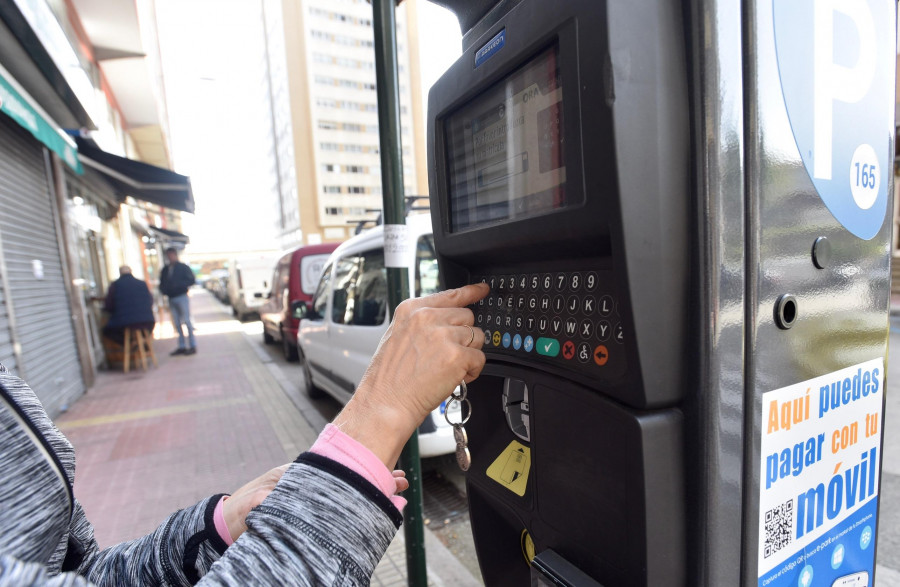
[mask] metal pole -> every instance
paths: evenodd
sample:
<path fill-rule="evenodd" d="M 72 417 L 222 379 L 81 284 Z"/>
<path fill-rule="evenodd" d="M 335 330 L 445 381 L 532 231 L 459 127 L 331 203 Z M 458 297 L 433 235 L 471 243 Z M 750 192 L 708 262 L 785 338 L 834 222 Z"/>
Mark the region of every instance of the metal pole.
<path fill-rule="evenodd" d="M 389 306 L 392 316 L 400 302 L 409 297 L 409 283 L 408 266 L 410 255 L 406 248 L 404 185 L 403 177 L 395 8 L 394 0 L 372 0 L 377 93 L 378 105 L 385 241 L 385 261 L 387 272 Z M 404 523 L 408 584 L 413 587 L 424 587 L 428 584 L 425 554 L 421 475 L 417 432 L 414 432 L 401 454 L 399 466 L 406 471 L 410 486 L 405 495 L 408 501 L 404 514 Z"/>

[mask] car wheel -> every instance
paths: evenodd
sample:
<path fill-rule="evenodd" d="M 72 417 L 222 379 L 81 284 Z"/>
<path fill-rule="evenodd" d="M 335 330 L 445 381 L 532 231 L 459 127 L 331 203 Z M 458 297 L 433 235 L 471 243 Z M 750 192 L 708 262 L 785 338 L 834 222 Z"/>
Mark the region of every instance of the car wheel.
<path fill-rule="evenodd" d="M 274 343 L 275 341 L 273 336 L 269 334 L 269 333 L 264 326 L 263 335 L 263 340 L 264 344 L 269 345 Z"/>
<path fill-rule="evenodd" d="M 303 376 L 304 380 L 303 387 L 306 393 L 310 398 L 317 399 L 325 397 L 325 392 L 313 384 L 311 374 L 310 368 L 303 352 L 298 349 L 299 362 L 303 370 Z"/>
<path fill-rule="evenodd" d="M 280 330 L 281 338 L 282 349 L 284 357 L 288 362 L 294 362 L 298 360 L 298 353 L 296 345 L 291 344 L 286 333 L 282 330 Z"/>

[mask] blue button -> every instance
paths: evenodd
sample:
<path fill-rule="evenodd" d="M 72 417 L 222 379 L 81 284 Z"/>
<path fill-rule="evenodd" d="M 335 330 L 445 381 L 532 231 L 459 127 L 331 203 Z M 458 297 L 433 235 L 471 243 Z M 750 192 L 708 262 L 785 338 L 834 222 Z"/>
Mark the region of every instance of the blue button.
<path fill-rule="evenodd" d="M 526 352 L 531 352 L 534 346 L 534 340 L 531 335 L 527 335 L 524 339 L 523 343 L 523 347 Z"/>
<path fill-rule="evenodd" d="M 538 354 L 551 357 L 554 357 L 558 355 L 560 351 L 560 345 L 557 339 L 541 337 L 537 340 L 536 345 Z"/>
<path fill-rule="evenodd" d="M 523 340 L 520 334 L 516 334 L 513 338 L 513 347 L 515 350 L 519 350 L 521 348 Z"/>
<path fill-rule="evenodd" d="M 508 333 L 504 333 L 502 339 L 502 344 L 504 348 L 509 348 L 511 344 L 512 339 L 510 334 Z"/>

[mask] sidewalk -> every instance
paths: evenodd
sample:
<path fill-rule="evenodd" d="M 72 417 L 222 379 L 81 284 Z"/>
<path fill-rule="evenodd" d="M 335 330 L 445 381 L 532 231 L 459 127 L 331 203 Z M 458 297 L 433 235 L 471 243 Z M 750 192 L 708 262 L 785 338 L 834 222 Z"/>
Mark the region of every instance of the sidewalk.
<path fill-rule="evenodd" d="M 209 293 L 194 289 L 191 300 L 199 354 L 187 357 L 168 355 L 177 346 L 171 324 L 157 325 L 154 347 L 160 367 L 124 374 L 120 371 L 100 372 L 94 386 L 55 422 L 75 446 L 77 458 L 75 493 L 93 524 L 101 547 L 149 533 L 170 513 L 215 493 L 231 492 L 271 468 L 290 461 L 311 446 L 325 421 L 320 415 L 298 409 L 244 333 L 244 326 L 229 316 Z M 425 532 L 430 585 L 477 584 L 468 572 L 430 532 Z M 372 585 L 406 585 L 405 552 L 402 528 L 373 575 Z"/>

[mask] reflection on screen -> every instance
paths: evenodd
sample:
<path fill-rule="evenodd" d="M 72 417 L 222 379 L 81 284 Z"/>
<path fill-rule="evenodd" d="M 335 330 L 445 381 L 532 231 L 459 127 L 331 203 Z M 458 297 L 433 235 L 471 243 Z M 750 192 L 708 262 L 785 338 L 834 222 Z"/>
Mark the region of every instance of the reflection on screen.
<path fill-rule="evenodd" d="M 565 165 L 562 90 L 557 60 L 558 49 L 554 47 L 544 52 L 505 79 L 496 84 L 448 117 L 445 123 L 449 172 L 451 232 L 516 218 L 533 216 L 565 206 Z"/>

